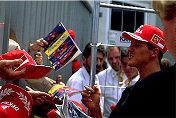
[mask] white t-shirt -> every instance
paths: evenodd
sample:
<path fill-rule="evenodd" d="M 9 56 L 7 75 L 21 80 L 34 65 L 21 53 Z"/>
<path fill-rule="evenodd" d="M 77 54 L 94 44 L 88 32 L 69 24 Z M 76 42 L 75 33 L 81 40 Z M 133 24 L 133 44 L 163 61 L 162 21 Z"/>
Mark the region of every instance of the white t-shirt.
<path fill-rule="evenodd" d="M 81 68 L 71 76 L 67 82 L 66 86 L 71 87 L 69 88 L 73 88 L 79 90 L 81 90 L 81 92 L 84 88 L 84 86 L 89 85 L 89 79 L 90 77 L 84 66 Z M 86 111 L 87 114 L 88 112 L 88 110 L 82 102 L 81 99 L 82 101 L 82 97 L 81 93 L 77 93 L 79 94 L 76 94 L 70 97 L 71 100 L 74 100 L 78 102 L 82 105 L 83 105 Z M 100 98 L 100 102 L 101 110 L 103 110 L 103 105 L 102 107 L 103 103 L 102 98 Z M 97 78 L 95 80 L 95 85 L 99 85 L 99 82 Z"/>
<path fill-rule="evenodd" d="M 99 81 L 100 86 L 102 95 L 104 96 L 104 114 L 103 112 L 104 117 L 109 117 L 109 116 L 111 112 L 110 106 L 111 106 L 115 104 L 119 101 L 119 79 L 118 72 L 117 72 L 110 67 L 106 69 L 96 75 Z"/>

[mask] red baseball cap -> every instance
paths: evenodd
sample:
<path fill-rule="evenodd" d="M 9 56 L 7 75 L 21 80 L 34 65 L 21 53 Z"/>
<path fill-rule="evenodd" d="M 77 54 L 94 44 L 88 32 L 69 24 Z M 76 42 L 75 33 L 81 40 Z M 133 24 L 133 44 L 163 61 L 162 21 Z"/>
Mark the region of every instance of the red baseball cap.
<path fill-rule="evenodd" d="M 142 25 L 137 29 L 135 33 L 125 32 L 127 31 L 122 32 L 122 35 L 125 39 L 130 40 L 137 40 L 141 41 L 148 42 L 159 49 L 164 53 L 167 51 L 167 48 L 163 39 L 163 32 L 158 28 L 154 26 L 149 25 L 145 24 L 147 25 Z"/>
<path fill-rule="evenodd" d="M 78 60 L 74 60 L 72 63 L 72 74 L 76 72 L 80 69 L 80 62 Z"/>
<path fill-rule="evenodd" d="M 32 98 L 29 93 L 25 90 L 15 85 L 11 84 L 5 84 L 0 90 L 0 98 L 2 98 L 2 100 L 0 102 L 0 117 L 3 118 L 30 118 L 31 113 L 32 109 L 33 102 Z"/>
<path fill-rule="evenodd" d="M 67 31 L 70 35 L 75 42 L 75 35 L 73 31 L 73 30 L 68 29 Z"/>
<path fill-rule="evenodd" d="M 43 77 L 47 75 L 52 69 L 50 66 L 38 65 L 36 63 L 33 59 L 26 51 L 22 50 L 13 50 L 15 51 L 11 51 L 0 56 L 0 60 L 7 60 L 22 59 L 23 61 L 23 63 L 17 67 L 14 67 L 12 68 L 14 71 L 19 70 L 25 67 L 26 67 L 26 71 L 24 75 L 21 75 L 21 78 L 26 79 L 38 79 Z M 2 79 L 6 80 L 5 79 L 5 78 L 2 77 Z M 18 78 L 14 78 L 13 80 L 17 79 Z"/>

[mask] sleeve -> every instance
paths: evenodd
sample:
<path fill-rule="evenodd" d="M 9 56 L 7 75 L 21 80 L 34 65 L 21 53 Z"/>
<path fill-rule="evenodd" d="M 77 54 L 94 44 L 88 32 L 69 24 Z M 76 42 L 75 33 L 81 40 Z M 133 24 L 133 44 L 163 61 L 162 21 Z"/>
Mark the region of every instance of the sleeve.
<path fill-rule="evenodd" d="M 74 78 L 70 78 L 67 83 L 66 86 L 70 87 L 68 88 L 73 88 L 79 90 L 83 90 L 82 85 L 82 81 L 76 80 Z"/>
<path fill-rule="evenodd" d="M 70 87 L 68 88 L 73 88 L 79 90 L 83 90 L 82 85 L 83 87 L 82 82 L 83 81 L 76 79 L 78 78 L 70 78 L 67 83 L 66 86 Z M 85 109 L 85 107 L 82 102 L 81 99 L 82 101 L 82 97 L 81 93 L 77 93 L 75 94 L 71 96 L 70 95 L 70 100 L 73 100 L 79 103 L 84 106 Z"/>
<path fill-rule="evenodd" d="M 101 94 L 100 99 L 100 106 L 102 114 L 103 114 L 104 110 L 104 96 Z M 95 85 L 101 85 L 99 83 L 98 75 L 95 75 Z M 99 86 L 98 87 L 101 93 L 101 91 L 101 87 Z"/>

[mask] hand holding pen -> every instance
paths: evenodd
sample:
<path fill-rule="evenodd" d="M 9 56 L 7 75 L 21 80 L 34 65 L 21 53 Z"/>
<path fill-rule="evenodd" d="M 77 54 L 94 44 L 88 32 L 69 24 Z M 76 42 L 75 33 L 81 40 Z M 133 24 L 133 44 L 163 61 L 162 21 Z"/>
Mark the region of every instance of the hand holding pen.
<path fill-rule="evenodd" d="M 95 91 L 91 88 L 88 86 L 84 86 L 86 90 L 91 91 L 93 93 L 95 93 Z"/>
<path fill-rule="evenodd" d="M 83 86 L 86 88 L 82 91 L 81 95 L 82 93 L 82 103 L 89 109 L 92 114 L 94 114 L 93 116 L 97 114 L 95 113 L 99 112 L 101 115 L 100 102 L 100 96 L 101 94 L 99 90 L 96 86 L 92 86 L 94 87 L 92 89 L 89 85 L 87 86 Z"/>

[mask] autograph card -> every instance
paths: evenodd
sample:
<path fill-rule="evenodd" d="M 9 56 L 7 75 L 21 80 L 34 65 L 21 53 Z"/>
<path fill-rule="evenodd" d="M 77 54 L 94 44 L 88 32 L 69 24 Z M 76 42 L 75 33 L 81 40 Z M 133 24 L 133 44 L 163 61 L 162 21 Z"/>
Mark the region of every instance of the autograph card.
<path fill-rule="evenodd" d="M 25 64 L 29 62 L 28 58 L 24 55 L 19 59 L 22 59 L 23 61 L 24 62 L 17 67 L 16 67 L 11 68 L 15 71 L 17 71 L 21 69 L 25 66 Z"/>

